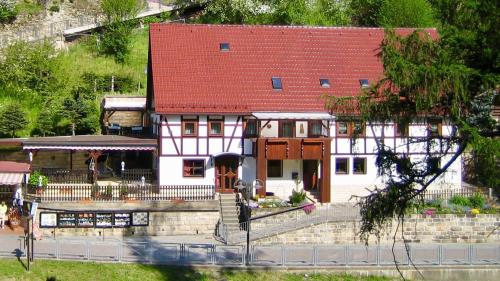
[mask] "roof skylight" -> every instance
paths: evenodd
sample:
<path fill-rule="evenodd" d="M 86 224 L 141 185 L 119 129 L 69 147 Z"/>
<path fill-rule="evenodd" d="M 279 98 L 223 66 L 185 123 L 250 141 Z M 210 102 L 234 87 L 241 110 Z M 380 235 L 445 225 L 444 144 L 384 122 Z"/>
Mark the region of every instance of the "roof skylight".
<path fill-rule="evenodd" d="M 320 78 L 320 86 L 324 88 L 330 88 L 330 83 L 329 79 L 324 78 Z"/>
<path fill-rule="evenodd" d="M 272 83 L 273 89 L 281 90 L 282 88 L 282 82 L 280 77 L 272 77 Z"/>
<path fill-rule="evenodd" d="M 225 42 L 221 43 L 220 44 L 220 51 L 229 51 L 230 49 L 230 44 Z"/>
<path fill-rule="evenodd" d="M 359 82 L 362 88 L 368 88 L 370 86 L 369 81 L 368 79 L 360 79 Z"/>

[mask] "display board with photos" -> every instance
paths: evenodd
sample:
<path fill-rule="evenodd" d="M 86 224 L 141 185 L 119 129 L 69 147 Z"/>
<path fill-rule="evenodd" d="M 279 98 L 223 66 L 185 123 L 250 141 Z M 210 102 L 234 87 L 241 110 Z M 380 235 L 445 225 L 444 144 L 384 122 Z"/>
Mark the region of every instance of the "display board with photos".
<path fill-rule="evenodd" d="M 149 213 L 145 211 L 140 211 L 138 212 L 63 212 L 59 213 L 53 212 L 40 212 L 40 227 L 44 228 L 63 227 L 73 227 L 90 228 L 94 227 L 99 228 L 125 227 L 136 226 L 149 226 Z"/>
<path fill-rule="evenodd" d="M 40 215 L 40 227 L 57 227 L 57 213 L 45 213 L 41 212 Z"/>
<path fill-rule="evenodd" d="M 77 224 L 76 215 L 75 213 L 58 213 L 58 227 L 76 227 Z"/>
<path fill-rule="evenodd" d="M 131 225 L 130 215 L 132 214 L 128 213 L 114 213 L 114 226 L 117 227 L 127 227 Z"/>
<path fill-rule="evenodd" d="M 77 218 L 78 227 L 94 227 L 95 222 L 95 218 L 94 213 L 78 213 L 76 214 Z"/>
<path fill-rule="evenodd" d="M 113 225 L 113 214 L 111 213 L 96 213 L 96 222 L 95 226 L 98 227 L 112 227 Z"/>
<path fill-rule="evenodd" d="M 135 226 L 148 226 L 149 224 L 149 213 L 147 212 L 133 212 L 132 215 L 132 225 Z"/>

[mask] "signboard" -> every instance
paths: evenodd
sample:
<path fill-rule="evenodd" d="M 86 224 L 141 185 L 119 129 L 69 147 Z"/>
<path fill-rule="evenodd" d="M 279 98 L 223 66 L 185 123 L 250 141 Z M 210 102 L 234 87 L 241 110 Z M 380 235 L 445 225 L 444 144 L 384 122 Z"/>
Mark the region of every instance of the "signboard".
<path fill-rule="evenodd" d="M 133 212 L 132 215 L 132 225 L 135 226 L 148 226 L 149 222 L 149 213 L 147 212 Z"/>
<path fill-rule="evenodd" d="M 136 226 L 149 226 L 149 213 L 144 211 L 137 212 L 112 212 L 104 213 L 88 212 L 66 213 L 44 212 L 40 212 L 40 228 L 59 227 L 74 227 L 89 228 L 93 227 L 100 228 L 125 227 Z"/>
<path fill-rule="evenodd" d="M 114 226 L 117 227 L 126 227 L 130 226 L 131 221 L 130 217 L 130 213 L 115 213 L 114 216 Z"/>
<path fill-rule="evenodd" d="M 95 227 L 112 227 L 113 225 L 113 214 L 111 213 L 96 213 L 95 219 L 96 219 Z"/>
<path fill-rule="evenodd" d="M 76 222 L 76 217 L 74 213 L 59 213 L 58 216 L 58 226 L 61 227 L 76 227 L 77 223 Z"/>
<path fill-rule="evenodd" d="M 57 225 L 57 213 L 40 213 L 40 227 L 56 227 Z"/>
<path fill-rule="evenodd" d="M 36 213 L 38 206 L 38 202 L 32 202 L 31 205 L 30 215 L 33 217 L 37 214 Z"/>
<path fill-rule="evenodd" d="M 79 227 L 94 227 L 95 221 L 94 217 L 94 213 L 78 213 L 77 216 L 77 222 Z"/>

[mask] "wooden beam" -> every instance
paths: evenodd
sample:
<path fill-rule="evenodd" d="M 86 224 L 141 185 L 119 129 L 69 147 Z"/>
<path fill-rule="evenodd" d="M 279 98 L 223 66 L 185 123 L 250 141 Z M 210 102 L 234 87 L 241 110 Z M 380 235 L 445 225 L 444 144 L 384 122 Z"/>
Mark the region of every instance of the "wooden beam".
<path fill-rule="evenodd" d="M 265 153 L 266 147 L 266 139 L 258 139 L 256 143 L 257 147 L 257 168 L 256 177 L 264 183 L 264 186 L 260 189 L 259 190 L 259 196 L 264 197 L 265 197 L 266 193 L 267 168 L 267 161 Z"/>
<path fill-rule="evenodd" d="M 330 154 L 331 146 L 331 139 L 325 139 L 323 149 L 324 149 L 323 153 L 324 157 L 321 161 L 321 174 L 320 197 L 320 203 L 329 203 L 331 197 L 330 193 L 331 189 L 330 190 L 331 172 L 331 152 Z"/>

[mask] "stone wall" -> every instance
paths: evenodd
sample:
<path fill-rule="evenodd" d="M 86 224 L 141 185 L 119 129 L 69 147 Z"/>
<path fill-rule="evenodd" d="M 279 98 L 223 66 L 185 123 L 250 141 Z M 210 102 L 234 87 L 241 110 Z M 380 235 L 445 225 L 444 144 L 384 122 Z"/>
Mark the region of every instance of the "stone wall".
<path fill-rule="evenodd" d="M 150 212 L 149 215 L 150 222 L 149 226 L 145 227 L 113 228 L 55 228 L 56 236 L 100 236 L 104 234 L 106 236 L 143 236 L 147 235 L 154 236 L 192 235 L 200 235 L 211 236 L 215 233 L 215 229 L 219 216 L 219 212 L 215 211 L 206 211 L 196 212 L 187 211 L 185 212 Z M 42 228 L 43 235 L 52 236 L 54 229 L 50 228 Z"/>
<path fill-rule="evenodd" d="M 153 236 L 158 235 L 164 236 L 181 235 L 204 235 L 211 238 L 215 232 L 216 225 L 219 219 L 219 204 L 218 200 L 211 200 L 209 201 L 187 202 L 163 201 L 157 202 L 147 201 L 115 202 L 93 202 L 89 203 L 79 202 L 63 202 L 41 203 L 38 212 L 105 212 L 111 210 L 118 212 L 149 211 L 149 225 L 144 227 L 112 228 L 40 228 L 44 235 L 50 236 L 54 235 L 54 230 L 57 236 L 102 236 L 140 236 L 149 235 Z"/>
<path fill-rule="evenodd" d="M 404 237 L 407 241 L 417 243 L 496 243 L 500 242 L 500 215 L 480 214 L 474 217 L 462 215 L 436 215 L 432 217 L 420 215 L 413 215 L 406 219 L 404 225 Z M 345 221 L 343 222 L 334 222 L 324 223 L 261 239 L 254 243 L 264 245 L 271 244 L 360 244 L 365 243 L 359 239 L 360 221 Z M 394 231 L 397 229 L 401 234 L 401 226 L 397 227 L 397 221 L 393 221 L 387 225 L 387 229 L 379 239 L 372 238 L 370 243 L 374 243 L 387 244 L 392 243 Z M 255 224 L 255 227 L 262 227 L 262 225 Z M 275 219 L 286 220 L 283 217 Z M 400 234 L 399 237 L 398 241 L 402 241 Z M 256 230 L 253 223 L 252 228 Z M 263 220 L 262 224 L 266 224 Z"/>

